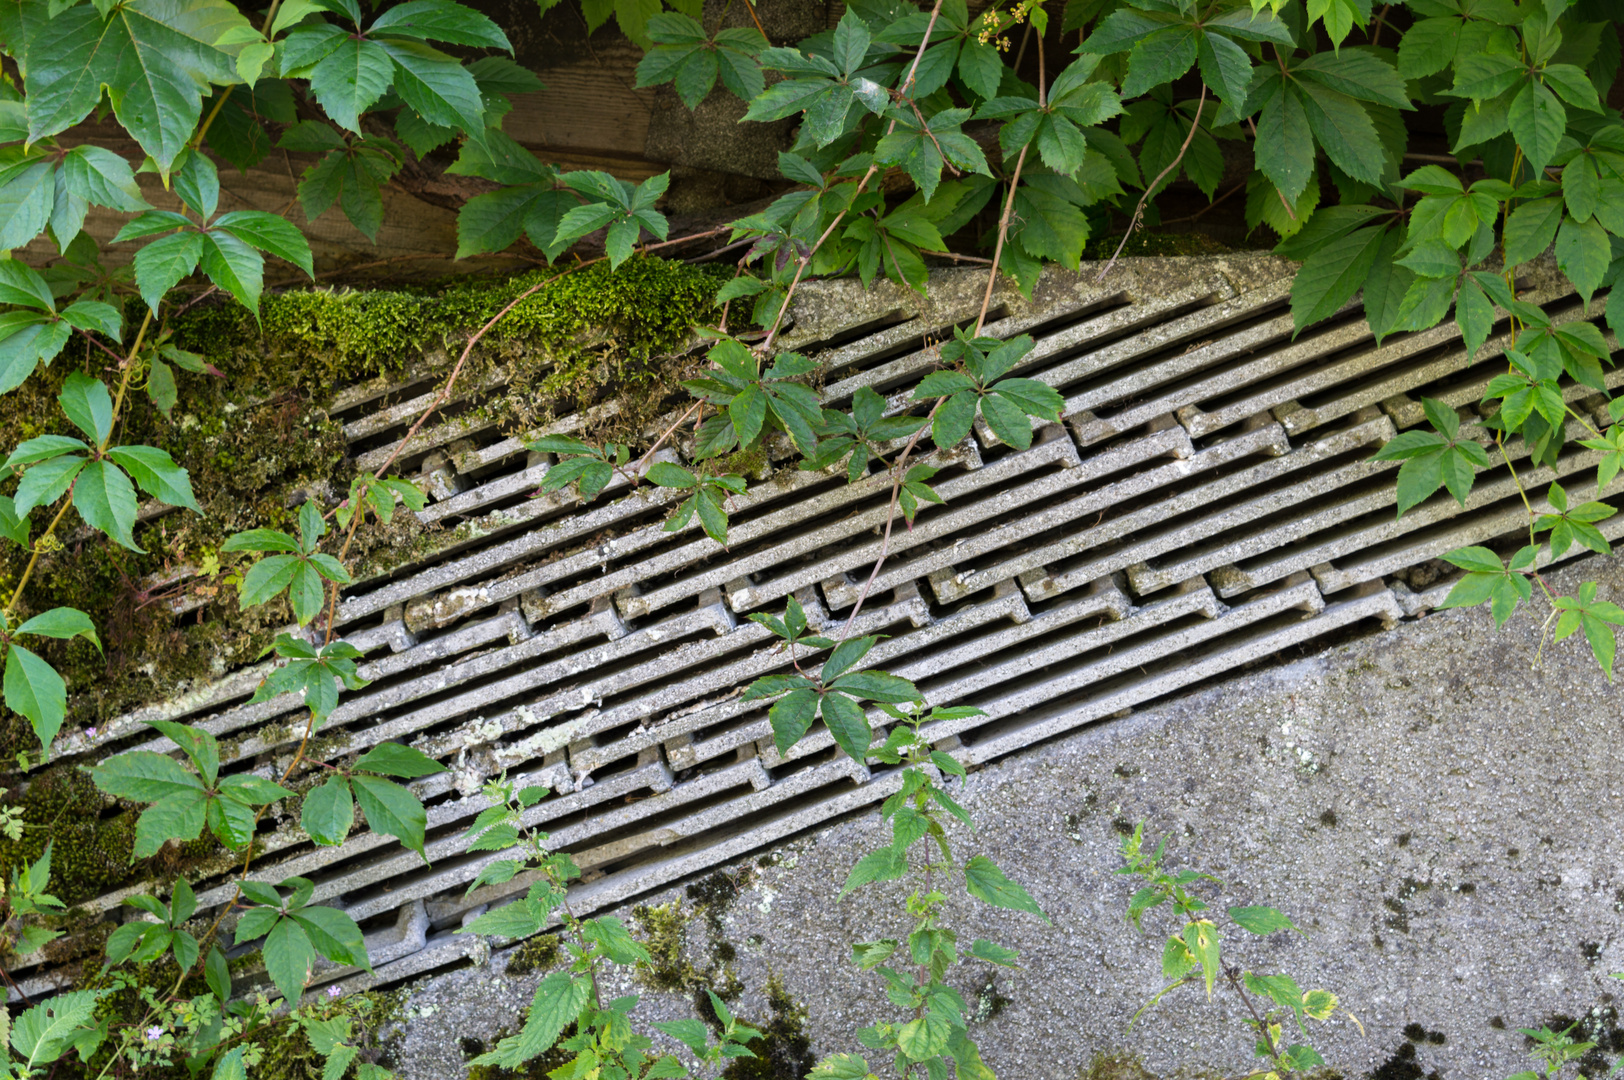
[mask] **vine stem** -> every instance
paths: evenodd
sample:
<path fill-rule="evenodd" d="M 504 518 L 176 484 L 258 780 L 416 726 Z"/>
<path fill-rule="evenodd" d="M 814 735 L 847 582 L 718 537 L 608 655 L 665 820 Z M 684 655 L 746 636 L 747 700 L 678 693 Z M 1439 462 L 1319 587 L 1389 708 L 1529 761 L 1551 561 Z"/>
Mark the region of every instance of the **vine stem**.
<path fill-rule="evenodd" d="M 744 0 L 747 9 L 755 26 L 764 39 L 770 40 L 758 16 L 753 0 Z"/>
<path fill-rule="evenodd" d="M 542 289 L 606 257 L 601 257 L 579 263 L 524 290 L 481 326 L 467 341 L 441 390 L 425 409 L 374 475 L 380 476 L 389 469 L 435 411 L 448 401 L 456 383 L 474 348 L 482 338 L 523 301 Z M 208 948 L 224 919 L 241 897 L 241 886 L 251 868 L 254 851 L 250 842 L 236 884 L 236 892 L 230 901 L 222 905 L 213 922 L 201 939 L 200 958 L 206 957 Z M 282 774 L 281 782 L 285 783 L 304 760 L 317 717 L 312 711 L 293 757 Z M 326 643 L 331 643 L 338 598 L 338 583 L 329 583 L 328 614 L 324 637 Z M 357 506 L 338 556 L 341 561 L 346 557 L 364 514 L 362 507 Z M 687 241 L 695 237 L 683 237 L 674 240 L 646 246 L 644 251 Z M 258 809 L 255 816 L 255 829 L 267 810 L 269 806 Z M 176 983 L 176 993 L 190 971 L 190 967 Z"/>
<path fill-rule="evenodd" d="M 1529 517 L 1530 543 L 1537 543 L 1533 530 L 1538 517 L 1532 509 L 1531 502 L 1523 484 L 1511 460 L 1503 442 L 1503 432 L 1496 432 L 1496 446 L 1499 450 Z M 1553 605 L 1556 598 L 1537 571 L 1533 570 L 1531 575 Z"/>
<path fill-rule="evenodd" d="M 75 328 L 76 332 L 82 336 L 89 344 L 100 350 L 117 363 L 123 365 L 125 358 L 105 345 L 89 332 L 80 328 Z"/>
<path fill-rule="evenodd" d="M 1258 1032 L 1269 1052 L 1270 1058 L 1278 1058 L 1279 1054 L 1276 1043 L 1270 1035 L 1264 1022 L 1240 982 L 1237 968 L 1232 967 L 1225 970 L 1225 976 L 1241 998 L 1256 1023 Z"/>
<path fill-rule="evenodd" d="M 44 545 L 55 533 L 71 504 L 71 484 L 68 493 L 64 494 L 61 506 L 45 531 L 34 544 L 29 561 L 3 610 L 8 619 L 16 607 L 35 570 Z M 113 405 L 112 415 L 115 421 L 119 413 L 133 373 L 135 359 L 139 352 L 151 323 L 152 313 L 149 308 L 127 357 L 121 358 L 123 370 L 121 379 Z M 98 453 L 104 452 L 111 439 L 112 424 L 108 436 L 102 440 L 97 448 Z"/>
<path fill-rule="evenodd" d="M 879 555 L 842 630 L 842 641 L 848 638 L 887 558 L 902 484 L 906 475 L 906 465 L 923 432 L 928 429 L 947 397 L 938 399 L 919 429 L 913 433 L 893 467 L 893 481 Z M 1001 256 L 1013 214 L 1013 204 L 1027 148 L 1023 146 L 1011 178 L 1010 188 L 1000 222 L 987 283 L 972 335 L 978 338 L 983 329 L 998 276 Z M 1040 107 L 1046 104 L 1046 78 L 1043 49 L 1040 41 L 1037 55 L 1039 68 L 1038 89 Z"/>
<path fill-rule="evenodd" d="M 849 205 L 847 209 L 842 209 L 824 231 L 810 250 L 798 260 L 797 268 L 779 311 L 760 348 L 763 353 L 770 353 L 773 343 L 787 313 L 794 294 L 814 256 L 845 218 Z M 903 82 L 897 92 L 899 96 L 907 96 L 915 81 L 917 70 L 933 33 L 943 5 L 943 0 L 935 0 L 923 37 Z M 871 164 L 858 184 L 852 202 L 861 196 L 867 185 L 879 168 L 878 164 Z M 894 118 L 886 130 L 887 136 L 894 132 L 897 122 Z"/>
<path fill-rule="evenodd" d="M 1023 146 L 1017 158 L 1003 212 L 1000 219 L 990 271 L 974 330 L 973 337 L 980 335 L 996 285 L 1002 253 L 1013 214 L 1013 206 L 1020 176 L 1028 150 L 1028 146 Z"/>
<path fill-rule="evenodd" d="M 1192 120 L 1190 129 L 1177 155 L 1146 188 L 1138 202 L 1123 237 L 1111 258 L 1096 277 L 1096 281 L 1103 281 L 1113 267 L 1129 239 L 1141 223 L 1145 206 L 1162 180 L 1181 164 L 1198 129 L 1208 88 L 1203 83 L 1195 115 Z M 1289 214 L 1292 208 L 1288 205 L 1287 209 Z"/>
<path fill-rule="evenodd" d="M 703 399 L 697 400 L 672 423 L 665 430 L 643 455 L 632 465 L 628 479 L 633 479 L 640 473 L 645 464 L 666 440 L 697 410 L 704 405 Z"/>

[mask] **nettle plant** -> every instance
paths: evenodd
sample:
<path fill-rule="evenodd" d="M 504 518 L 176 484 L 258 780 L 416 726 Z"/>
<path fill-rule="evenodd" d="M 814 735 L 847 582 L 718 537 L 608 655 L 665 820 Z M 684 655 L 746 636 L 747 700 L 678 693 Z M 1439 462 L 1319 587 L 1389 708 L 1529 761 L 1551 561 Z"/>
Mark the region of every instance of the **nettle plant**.
<path fill-rule="evenodd" d="M 1303 1075 L 1326 1064 L 1310 1043 L 1309 1021 L 1324 1023 L 1340 1012 L 1363 1031 L 1356 1016 L 1339 1005 L 1336 995 L 1324 989 L 1303 990 L 1289 974 L 1260 975 L 1223 961 L 1224 929 L 1214 921 L 1212 907 L 1194 891 L 1203 881 L 1222 885 L 1214 876 L 1189 868 L 1172 871 L 1163 866 L 1166 838 L 1146 852 L 1142 821 L 1121 844 L 1124 865 L 1115 872 L 1143 879 L 1144 883 L 1131 897 L 1126 916 L 1141 933 L 1144 914 L 1167 904 L 1183 927 L 1168 936 L 1162 952 L 1162 976 L 1169 983 L 1134 1016 L 1134 1021 L 1178 987 L 1203 984 L 1209 1002 L 1220 985 L 1234 991 L 1245 1010 L 1240 1020 L 1253 1036 L 1255 1064 L 1243 1074 L 1268 1080 Z M 1227 916 L 1236 927 L 1259 939 L 1283 931 L 1301 932 L 1284 913 L 1269 906 L 1230 906 Z"/>
<path fill-rule="evenodd" d="M 851 961 L 863 970 L 877 972 L 885 982 L 887 999 L 900 1015 L 862 1028 L 856 1035 L 867 1050 L 890 1055 L 891 1071 L 899 1078 L 954 1076 L 977 1080 L 992 1076 L 967 1028 L 970 1010 L 961 994 L 946 981 L 951 970 L 970 959 L 1008 967 L 1017 966 L 1018 951 L 979 937 L 961 955 L 958 934 L 944 922 L 948 896 L 941 889 L 960 882 L 969 896 L 990 906 L 1030 913 L 1048 923 L 1045 913 L 1025 890 L 983 854 L 956 863 L 947 834 L 953 821 L 974 830 L 973 818 L 945 787 L 945 777 L 966 778 L 966 768 L 948 752 L 934 747 L 929 725 L 983 715 L 971 707 L 927 709 L 917 695 L 900 706 L 881 702 L 878 709 L 894 723 L 881 746 L 867 752 L 877 763 L 902 767 L 899 787 L 881 806 L 881 819 L 892 827 L 892 843 L 862 857 L 850 872 L 839 897 L 869 884 L 916 875 L 919 883 L 903 907 L 913 926 L 906 936 L 853 944 Z M 811 1076 L 857 1080 L 873 1076 L 867 1058 L 839 1052 L 817 1065 Z M 772 722 L 780 742 L 794 720 L 779 715 Z"/>

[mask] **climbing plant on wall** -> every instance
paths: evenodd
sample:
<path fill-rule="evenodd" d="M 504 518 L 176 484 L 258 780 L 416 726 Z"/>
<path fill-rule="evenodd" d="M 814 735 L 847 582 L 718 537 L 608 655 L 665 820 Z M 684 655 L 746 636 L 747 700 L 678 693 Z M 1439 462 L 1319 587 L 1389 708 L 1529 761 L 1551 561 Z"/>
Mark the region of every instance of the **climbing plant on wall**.
<path fill-rule="evenodd" d="M 717 90 L 745 99 L 747 121 L 794 121 L 795 142 L 778 160 L 794 190 L 724 230 L 744 250 L 707 338 L 705 371 L 683 384 L 691 399 L 651 446 L 601 445 L 554 435 L 531 445 L 558 460 L 543 486 L 591 498 L 662 488 L 672 531 L 692 521 L 725 546 L 730 504 L 749 484 L 723 464 L 734 452 L 792 447 L 803 467 L 890 483 L 890 529 L 937 504 L 932 461 L 983 423 L 993 439 L 1020 450 L 1064 407 L 1053 387 L 1020 374 L 1034 342 L 984 334 L 998 277 L 1030 295 L 1046 264 L 1074 268 L 1119 210 L 1138 229 L 1179 175 L 1218 198 L 1226 143 L 1250 161 L 1245 214 L 1302 264 L 1291 300 L 1299 332 L 1361 301 L 1377 340 L 1454 319 L 1474 355 L 1497 335 L 1507 359 L 1469 424 L 1450 403 L 1425 401 L 1426 428 L 1401 433 L 1377 457 L 1397 461 L 1400 514 L 1443 489 L 1464 504 L 1483 470 L 1507 469 L 1528 507 L 1528 543 L 1508 558 L 1481 546 L 1448 555 L 1465 573 L 1445 606 L 1487 603 L 1499 623 L 1541 589 L 1558 639 L 1581 631 L 1610 679 L 1622 610 L 1589 586 L 1559 597 L 1538 570 L 1577 545 L 1606 553 L 1606 504 L 1525 478 L 1578 447 L 1598 456 L 1597 493 L 1624 464 L 1608 341 L 1590 320 L 1557 321 L 1519 294 L 1518 266 L 1554 247 L 1557 270 L 1592 305 L 1624 269 L 1624 122 L 1605 102 L 1621 66 L 1617 26 L 1596 2 L 1415 0 L 1377 10 L 1360 0 L 1096 0 L 969 7 L 964 0 L 855 0 L 834 28 L 792 46 L 702 21 L 703 5 L 582 2 L 590 27 L 611 20 L 647 49 L 638 82 L 671 85 L 690 109 Z M 224 0 L 17 0 L 0 6 L 0 249 L 44 241 L 62 257 L 49 269 L 0 259 L 0 393 L 60 375 L 55 411 L 5 456 L 0 534 L 30 554 L 0 613 L 4 703 L 31 724 L 43 762 L 67 715 L 69 687 L 39 652 L 38 638 L 102 641 L 93 620 L 73 608 L 33 609 L 28 589 L 40 558 L 81 528 L 132 550 L 152 541 L 141 499 L 196 512 L 190 476 L 163 450 L 123 439 L 124 421 L 140 393 L 167 415 L 204 360 L 172 344 L 175 317 L 210 294 L 259 316 L 268 257 L 313 274 L 306 233 L 284 213 L 220 209 L 220 164 L 247 169 L 277 147 L 320 155 L 297 184 L 306 224 L 336 210 L 371 237 L 384 221 L 382 191 L 411 159 L 454 145 L 455 172 L 493 185 L 461 208 L 458 255 L 501 251 L 525 238 L 550 262 L 595 236 L 612 268 L 677 242 L 660 207 L 668 176 L 635 183 L 542 160 L 502 130 L 512 95 L 541 91 L 496 21 L 453 0 L 416 0 L 364 10 L 353 0 L 280 0 L 248 12 Z M 185 723 L 154 723 L 174 751 L 127 750 L 91 770 L 100 790 L 139 806 L 134 855 L 210 836 L 240 867 L 197 934 L 198 895 L 184 878 L 131 902 L 151 917 L 108 940 L 107 971 L 166 958 L 176 976 L 168 992 L 111 978 L 28 1010 L 11 1033 L 12 1074 L 34 1076 L 70 1054 L 100 1070 L 175 1065 L 241 1078 L 267 1011 L 236 1002 L 222 941 L 258 945 L 276 993 L 296 1006 L 317 962 L 368 967 L 361 929 L 302 878 L 255 878 L 256 841 L 268 807 L 307 782 L 300 825 L 313 844 L 341 844 L 361 811 L 369 828 L 425 856 L 426 811 L 410 783 L 444 767 L 412 747 L 387 743 L 352 761 L 320 761 L 316 735 L 345 691 L 363 687 L 358 651 L 333 633 L 358 531 L 425 502 L 390 460 L 354 480 L 336 506 L 305 501 L 293 532 L 259 527 L 231 536 L 219 553 L 245 556 L 236 592 L 243 607 L 284 602 L 293 621 L 271 646 L 278 664 L 251 700 L 297 693 L 307 716 L 297 751 L 275 777 L 223 774 L 215 736 Z M 942 830 L 955 805 L 926 767 L 954 776 L 956 761 L 929 749 L 932 712 L 912 683 L 860 665 L 877 639 L 851 632 L 886 555 L 882 554 L 840 634 L 812 634 L 797 606 L 752 616 L 784 643 L 787 670 L 752 684 L 784 753 L 820 724 L 851 758 L 908 768 L 892 846 L 860 863 L 851 887 L 904 875 L 914 842 L 934 837 L 949 868 L 984 902 L 1041 915 L 1032 898 L 985 860 L 954 863 Z M 849 273 L 924 288 L 928 262 L 949 248 L 988 267 L 980 314 L 940 347 L 941 366 L 896 403 L 859 391 L 849 409 L 826 409 L 814 389 L 816 361 L 776 347 L 796 289 L 810 276 Z M 632 1003 L 599 1001 L 595 973 L 604 962 L 637 963 L 637 950 L 613 920 L 576 920 L 565 905 L 571 866 L 507 819 L 542 795 L 496 784 L 471 844 L 523 848 L 542 877 L 504 927 L 561 916 L 576 936 L 571 971 L 538 998 L 532 1026 L 491 1060 L 514 1065 L 544 1052 L 573 1023 L 566 1049 L 642 1077 L 681 1072 L 628 1027 Z M 883 971 L 913 1020 L 865 1028 L 864 1045 L 893 1055 L 903 1075 L 985 1074 L 943 975 L 957 957 L 933 900 L 920 902 L 908 944 L 922 971 L 907 977 L 885 966 L 898 941 L 862 944 L 858 964 Z M 335 1074 L 387 1075 L 359 1055 L 355 1018 L 294 1013 Z M 1455 160 L 1409 167 L 1404 115 L 1442 105 Z M 474 333 L 414 430 L 446 402 L 480 338 L 520 303 L 588 263 L 579 259 L 537 279 Z M 48 856 L 19 875 L 7 903 L 20 915 L 50 907 Z M 713 1065 L 749 1037 L 728 1017 L 721 1041 L 662 1028 Z M 91 117 L 109 117 L 139 151 L 135 161 L 78 132 Z M 134 252 L 125 267 L 84 230 L 93 206 L 122 220 L 110 249 Z M 695 441 L 686 466 L 655 457 L 687 424 Z M 12 955 L 44 947 L 47 933 L 7 927 Z M 152 207 L 136 175 L 154 173 L 173 198 Z M 866 1061 L 826 1062 L 823 1076 L 865 1076 Z M 1003 964 L 1013 953 L 979 941 L 973 954 Z M 115 1014 L 107 1003 L 127 989 L 140 1004 Z M 872 717 L 896 721 L 878 746 Z"/>

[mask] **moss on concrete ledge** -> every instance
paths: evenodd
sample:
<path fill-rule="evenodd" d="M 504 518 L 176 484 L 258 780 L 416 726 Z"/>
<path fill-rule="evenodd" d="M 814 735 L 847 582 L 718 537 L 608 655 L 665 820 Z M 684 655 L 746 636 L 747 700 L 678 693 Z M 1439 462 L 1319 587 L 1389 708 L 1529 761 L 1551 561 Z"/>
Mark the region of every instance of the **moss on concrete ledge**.
<path fill-rule="evenodd" d="M 186 311 L 171 328 L 175 344 L 203 355 L 221 377 L 178 372 L 180 400 L 167 418 L 137 389 L 115 436 L 120 443 L 158 445 L 187 469 L 204 515 L 174 511 L 136 529 L 144 553 L 124 549 L 68 520 L 61 546 L 42 557 L 24 598 L 23 616 L 61 604 L 87 610 L 101 631 L 105 654 L 83 641 L 45 643 L 43 651 L 69 681 L 69 729 L 93 727 L 145 703 L 177 696 L 253 659 L 290 615 L 281 602 L 244 613 L 237 608 L 233 573 L 239 560 L 217 555 L 225 537 L 252 526 L 290 529 L 305 498 L 330 506 L 343 496 L 353 474 L 341 421 L 328 411 L 336 390 L 379 376 L 393 379 L 442 348 L 451 350 L 524 290 L 558 272 L 540 271 L 504 281 L 458 279 L 437 288 L 362 291 L 317 289 L 266 295 L 258 325 L 248 311 L 229 302 Z M 714 294 L 726 271 L 638 257 L 611 272 L 604 263 L 564 276 L 520 303 L 480 343 L 463 378 L 470 386 L 499 366 L 507 374 L 507 390 L 476 403 L 508 433 L 626 390 L 628 418 L 657 406 L 680 373 L 673 366 L 694 325 L 715 318 Z M 75 369 L 112 379 L 97 355 L 74 348 L 0 401 L 0 421 L 16 440 L 70 430 L 54 398 Z M 351 550 L 351 567 L 375 573 L 425 555 L 437 541 L 409 514 L 385 528 L 369 523 Z M 37 747 L 25 722 L 8 712 L 0 723 L 0 756 Z M 0 556 L 0 588 L 9 588 L 21 576 L 27 553 L 10 545 Z M 167 605 L 178 598 L 196 609 L 176 619 Z"/>

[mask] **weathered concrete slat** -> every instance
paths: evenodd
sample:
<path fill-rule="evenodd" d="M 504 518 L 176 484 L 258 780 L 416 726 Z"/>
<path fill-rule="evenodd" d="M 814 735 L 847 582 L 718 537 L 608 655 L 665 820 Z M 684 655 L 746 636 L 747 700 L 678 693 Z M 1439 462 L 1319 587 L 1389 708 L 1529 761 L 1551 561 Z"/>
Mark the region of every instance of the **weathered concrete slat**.
<path fill-rule="evenodd" d="M 1479 483 L 1468 498 L 1466 510 L 1456 519 L 1454 504 L 1433 506 L 1431 515 L 1426 515 L 1427 504 L 1406 513 L 1392 529 L 1376 526 L 1313 555 L 1324 555 L 1312 564 L 1315 576 L 1329 593 L 1437 558 L 1450 550 L 1483 542 L 1527 524 L 1527 512 L 1512 481 L 1508 478 Z M 1560 457 L 1556 470 L 1545 467 L 1526 469 L 1526 463 L 1519 463 L 1519 473 L 1535 514 L 1556 513 L 1544 494 L 1552 480 L 1561 481 L 1569 496 L 1571 506 L 1624 493 L 1624 483 L 1617 476 L 1603 492 L 1597 493 L 1594 470 L 1602 455 L 1593 450 Z M 1429 530 L 1400 547 L 1389 542 L 1442 520 L 1457 522 L 1445 531 Z M 1341 557 L 1355 552 L 1359 554 L 1345 560 Z M 1413 514 L 1417 519 L 1413 525 L 1407 524 Z"/>
<path fill-rule="evenodd" d="M 1357 461 L 1328 471 L 1317 467 L 1330 460 L 1392 437 L 1391 422 L 1382 416 L 1264 462 L 1186 489 L 1174 496 L 1029 551 L 997 567 L 999 574 L 1017 573 L 1030 599 L 1047 599 L 1191 542 L 1278 512 L 1321 490 L 1333 490 L 1347 480 L 1369 474 L 1369 467 Z M 1272 487 L 1269 495 L 1244 498 L 1250 488 Z M 1253 434 L 1266 442 L 1273 434 L 1265 427 Z M 1089 554 L 1119 541 L 1103 553 Z"/>
<path fill-rule="evenodd" d="M 909 530 L 892 530 L 889 547 L 892 552 L 905 551 L 937 540 L 1022 505 L 1025 500 L 1046 497 L 1076 484 L 1073 471 L 1078 461 L 1075 445 L 1060 437 L 1007 456 L 972 473 L 949 479 L 934 486 L 946 505 L 929 514 L 922 514 Z M 750 610 L 789 594 L 802 586 L 819 583 L 839 573 L 874 564 L 880 552 L 884 538 L 877 537 L 795 565 L 793 569 L 729 586 L 728 599 L 735 610 Z M 821 553 L 829 542 L 884 527 L 888 509 L 882 505 L 851 519 L 815 531 L 806 538 L 813 552 Z M 1018 488 L 1008 486 L 1011 480 L 1037 473 Z M 972 504 L 967 496 L 988 492 Z"/>
<path fill-rule="evenodd" d="M 982 740 L 973 741 L 957 755 L 963 761 L 978 763 L 993 760 L 1021 748 L 1066 732 L 1230 670 L 1261 657 L 1272 655 L 1297 643 L 1319 637 L 1349 625 L 1373 618 L 1389 623 L 1403 614 L 1391 592 L 1385 591 L 1326 606 L 1318 615 L 1289 626 L 1251 637 L 1241 637 L 1177 670 L 1158 674 L 1083 704 L 1057 705 L 1047 710 L 1034 710 L 1031 715 L 1001 727 Z"/>
<path fill-rule="evenodd" d="M 1457 546 L 1498 542 L 1527 523 L 1520 496 L 1496 461 L 1462 508 L 1442 494 L 1394 518 L 1393 463 L 1370 463 L 1371 450 L 1422 419 L 1422 396 L 1459 408 L 1464 436 L 1487 441 L 1481 395 L 1507 343 L 1503 331 L 1468 359 L 1452 324 L 1374 344 L 1354 305 L 1294 339 L 1287 309 L 1292 267 L 1267 256 L 1128 263 L 1109 280 L 1047 272 L 1030 302 L 1001 287 L 987 333 L 1033 333 L 1037 345 L 1014 373 L 1053 384 L 1068 398 L 1064 424 L 1042 429 L 1028 451 L 1012 451 L 978 425 L 977 438 L 929 455 L 945 505 L 925 505 L 910 530 L 899 522 L 852 633 L 885 635 L 864 663 L 913 680 L 933 704 L 974 704 L 986 713 L 936 728 L 969 762 L 989 761 L 1356 624 L 1416 616 L 1441 603 L 1458 575 L 1435 578 L 1427 563 Z M 427 865 L 391 838 L 360 830 L 335 847 L 316 847 L 274 806 L 259 839 L 255 878 L 312 877 L 318 898 L 368 922 L 375 974 L 322 966 L 315 981 L 378 986 L 479 956 L 486 944 L 450 934 L 469 914 L 523 893 L 532 875 L 463 894 L 493 853 L 467 854 L 462 833 L 485 805 L 482 783 L 501 771 L 556 792 L 525 815 L 597 877 L 571 889 L 577 914 L 615 904 L 887 797 L 900 778 L 847 760 L 821 725 L 780 756 L 763 702 L 742 700 L 753 678 L 791 670 L 789 658 L 749 615 L 796 596 L 817 630 L 838 637 L 879 553 L 891 478 L 798 471 L 782 446 L 731 506 L 727 549 L 703 536 L 698 523 L 663 531 L 680 491 L 614 485 L 588 505 L 565 491 L 528 499 L 554 463 L 474 412 L 433 422 L 405 457 L 434 491 L 420 521 L 447 524 L 419 560 L 351 585 L 336 618 L 375 684 L 346 697 L 321 731 L 324 758 L 334 762 L 387 741 L 408 741 L 448 767 L 411 785 L 428 807 Z M 890 413 L 916 409 L 915 380 L 941 365 L 938 342 L 976 317 L 985 275 L 949 270 L 925 297 L 887 284 L 812 283 L 783 342 L 829 364 L 824 400 L 843 404 L 861 386 L 883 393 Z M 175 753 L 170 742 L 137 734 L 151 718 L 183 718 L 221 737 L 225 771 L 279 777 L 304 729 L 297 696 L 246 705 L 269 664 L 229 669 L 185 695 L 108 722 L 94 740 L 70 731 L 54 750 L 83 760 L 113 743 Z M 449 357 L 435 350 L 408 380 L 343 389 L 334 403 L 361 470 L 377 464 L 436 393 Z M 1547 484 L 1559 478 L 1575 502 L 1594 498 L 1596 451 L 1568 452 L 1553 470 L 1529 466 L 1526 447 L 1506 446 L 1537 513 Z M 1560 322 L 1601 316 L 1605 295 L 1585 311 L 1540 263 L 1518 287 Z M 196 868 L 203 911 L 232 897 L 227 860 Z M 1601 427 L 1611 422 L 1589 389 L 1564 379 L 1563 399 Z M 547 431 L 588 431 L 617 408 L 614 402 L 548 423 Z M 15 968 L 22 987 L 48 988 L 56 975 L 35 958 Z M 507 385 L 499 373 L 458 391 L 462 403 Z M 126 888 L 82 905 L 116 919 Z M 1624 515 L 1600 523 L 1606 537 L 1624 537 Z M 1603 367 L 1608 386 L 1624 386 L 1624 368 Z M 869 716 L 878 739 L 892 721 L 876 709 Z M 683 461 L 681 438 L 655 460 Z M 815 674 L 822 654 L 796 658 Z M 1624 481 L 1600 495 L 1618 502 Z"/>
<path fill-rule="evenodd" d="M 1290 448 L 1278 426 L 1271 424 L 1210 448 L 1153 468 L 1029 515 L 1007 527 L 976 550 L 942 553 L 906 564 L 908 568 L 929 571 L 931 584 L 940 602 L 956 602 L 995 582 L 1016 577 L 1042 563 L 1115 540 L 1145 523 L 1164 517 L 1151 507 L 1124 516 L 1119 508 L 1139 502 L 1159 489 L 1176 485 L 1257 455 L 1282 456 Z M 1063 540 L 1047 542 L 1023 551 L 1017 541 L 1061 531 L 1071 524 L 1089 523 L 1068 533 Z M 999 547 L 1015 547 L 1019 554 L 1001 557 L 991 564 L 968 565 L 969 558 Z"/>

